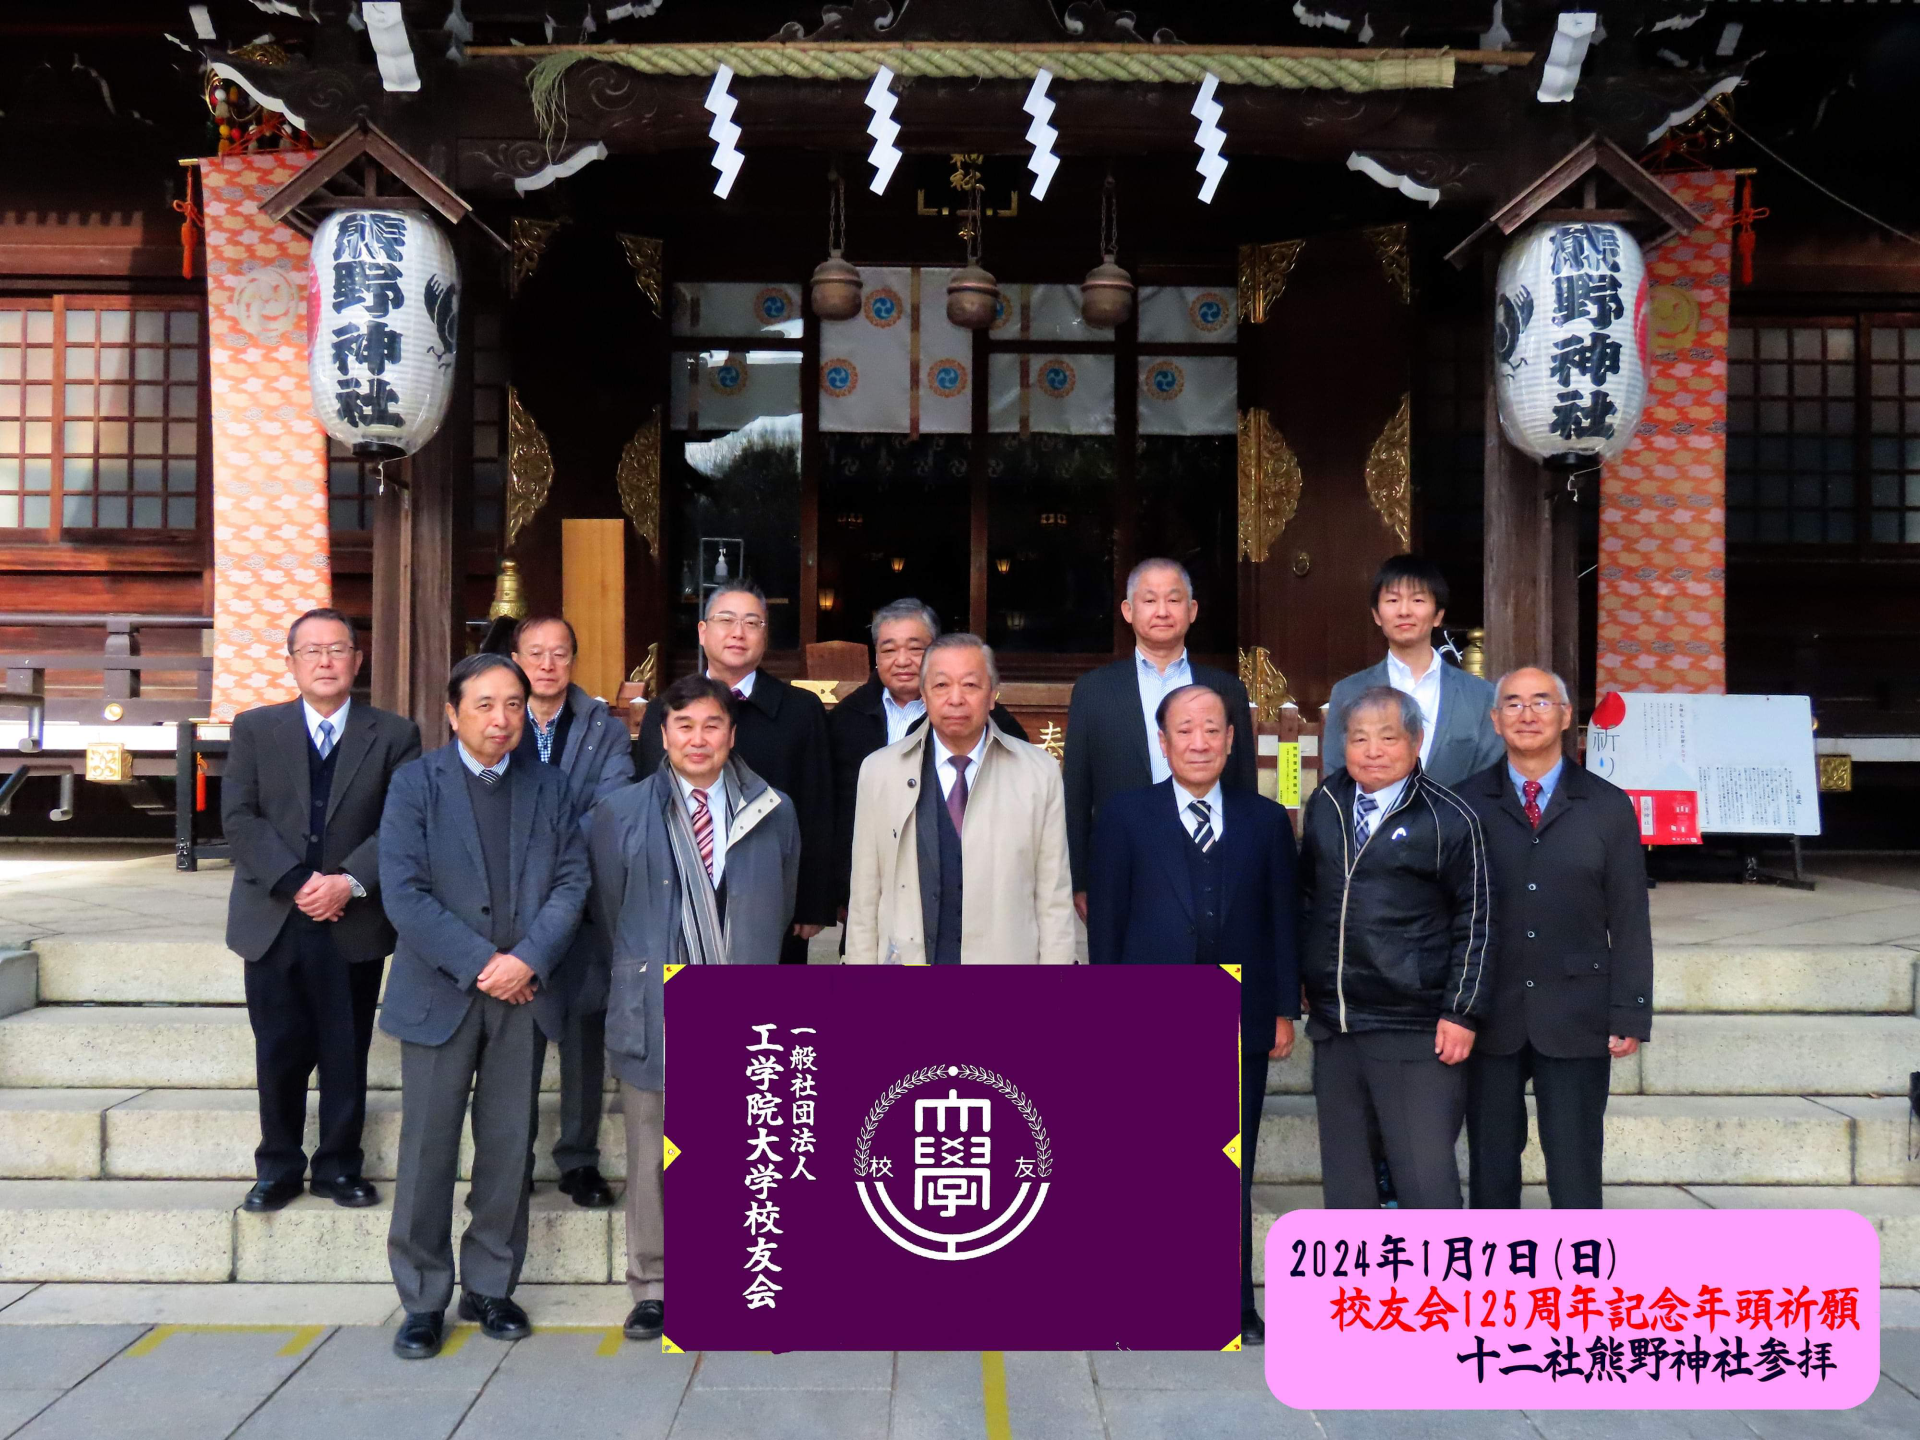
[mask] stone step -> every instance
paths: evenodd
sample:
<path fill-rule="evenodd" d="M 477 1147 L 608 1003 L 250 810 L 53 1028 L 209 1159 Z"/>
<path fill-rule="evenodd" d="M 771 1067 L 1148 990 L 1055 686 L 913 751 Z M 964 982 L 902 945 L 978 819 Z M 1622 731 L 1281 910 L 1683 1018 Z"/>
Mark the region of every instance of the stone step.
<path fill-rule="evenodd" d="M 1297 1024 L 1295 1049 L 1285 1061 L 1269 1061 L 1266 1090 L 1269 1095 L 1288 1094 L 1307 1095 L 1312 1093 L 1312 1041 L 1307 1035 L 1303 1024 Z M 1610 1093 L 1616 1095 L 1640 1093 L 1641 1087 L 1641 1058 L 1644 1048 L 1633 1055 L 1613 1062 L 1610 1075 Z M 1656 1019 L 1656 1028 L 1662 1022 Z"/>
<path fill-rule="evenodd" d="M 97 938 L 44 938 L 33 943 L 40 958 L 40 999 L 43 1004 L 72 1003 L 127 1004 L 163 1003 L 195 1005 L 244 1004 L 244 960 L 220 943 L 176 941 L 133 941 Z"/>
<path fill-rule="evenodd" d="M 0 1281 L 192 1282 L 196 1281 L 387 1282 L 386 1234 L 391 1215 L 390 1186 L 377 1206 L 350 1210 L 307 1195 L 277 1213 L 258 1215 L 237 1211 L 243 1190 L 226 1181 L 0 1180 Z M 530 1283 L 604 1283 L 612 1278 L 618 1210 L 583 1210 L 552 1190 L 542 1189 L 533 1197 L 524 1280 Z M 464 1228 L 464 1215 L 455 1208 L 455 1236 Z M 623 1234 L 617 1275 L 624 1276 Z"/>
<path fill-rule="evenodd" d="M 1920 1177 L 1920 1162 L 1903 1167 L 1893 1157 L 1905 1155 L 1904 1100 L 1819 1101 L 1786 1096 L 1626 1096 L 1611 1099 L 1606 1118 L 1605 1180 L 1609 1185 L 1666 1185 L 1689 1184 L 1792 1185 L 1905 1184 L 1908 1170 Z M 1256 1184 L 1318 1184 L 1322 1178 L 1313 1098 L 1287 1095 L 1267 1098 L 1255 1163 Z M 1535 1131 L 1522 1155 L 1522 1179 L 1528 1186 L 1545 1184 L 1545 1167 Z"/>
<path fill-rule="evenodd" d="M 161 1088 L 251 1090 L 255 1083 L 253 1036 L 245 1008 L 230 1006 L 63 1006 L 45 1006 L 0 1019 L 0 1088 Z M 398 1089 L 400 1044 L 377 1029 L 369 1056 L 369 1086 L 374 1089 Z M 542 1088 L 558 1089 L 558 1047 L 549 1046 Z"/>
<path fill-rule="evenodd" d="M 244 1090 L 0 1089 L 0 1178 L 219 1179 L 248 1183 L 255 1174 L 253 1153 L 259 1139 L 256 1095 Z M 395 1175 L 400 1128 L 400 1094 L 396 1090 L 369 1091 L 367 1122 L 363 1133 L 364 1175 L 377 1181 Z M 601 1169 L 611 1178 L 625 1177 L 624 1131 L 617 1094 L 611 1097 L 600 1127 Z M 535 1180 L 558 1179 L 550 1151 L 559 1131 L 559 1096 L 541 1096 Z M 317 1142 L 317 1104 L 310 1101 L 305 1144 L 310 1154 Z M 472 1152 L 470 1130 L 463 1135 L 461 1176 L 465 1177 Z"/>
<path fill-rule="evenodd" d="M 1654 972 L 1655 1015 L 1678 1013 L 1916 1013 L 1916 952 L 1890 946 L 1814 945 L 1788 947 L 1683 945 L 1657 947 Z"/>
<path fill-rule="evenodd" d="M 1610 1185 L 1603 1191 L 1604 1208 L 1848 1209 L 1865 1216 L 1881 1236 L 1881 1285 L 1886 1286 L 1920 1286 L 1920 1190 L 1902 1186 L 1716 1186 Z M 1321 1207 L 1321 1195 L 1318 1186 L 1288 1185 L 1256 1185 L 1253 1192 L 1255 1234 L 1260 1236 L 1279 1215 L 1295 1209 Z M 1545 1186 L 1528 1186 L 1523 1193 L 1522 1208 L 1547 1208 Z M 1256 1284 L 1264 1284 L 1264 1257 L 1256 1247 L 1253 1274 Z M 1391 1211 L 1369 1212 L 1368 1228 L 1377 1222 L 1391 1228 Z"/>

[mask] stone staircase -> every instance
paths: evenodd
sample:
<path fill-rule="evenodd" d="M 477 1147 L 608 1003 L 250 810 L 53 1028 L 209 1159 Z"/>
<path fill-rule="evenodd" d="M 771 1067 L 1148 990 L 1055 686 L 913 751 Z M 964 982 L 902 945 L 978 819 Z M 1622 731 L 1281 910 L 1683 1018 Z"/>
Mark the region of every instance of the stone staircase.
<path fill-rule="evenodd" d="M 239 1213 L 257 1137 L 251 1036 L 242 1004 L 240 963 L 217 944 L 99 940 L 42 940 L 35 951 L 0 955 L 0 1280 L 385 1282 L 387 1205 L 351 1211 L 306 1196 L 272 1216 Z M 1657 1207 L 1840 1207 L 1865 1214 L 1883 1236 L 1883 1284 L 1920 1287 L 1920 1161 L 1909 1160 L 1907 1076 L 1920 1065 L 1915 952 L 1891 946 L 1748 947 L 1664 945 L 1656 959 L 1656 1042 L 1615 1067 L 1607 1150 L 1608 1205 Z M 1256 1208 L 1268 1216 L 1320 1202 L 1309 1043 L 1271 1068 L 1256 1169 Z M 619 1212 L 584 1211 L 543 1185 L 535 1195 L 527 1281 L 581 1283 L 619 1280 L 626 1264 Z M 391 1181 L 399 1133 L 398 1046 L 377 1033 L 371 1057 L 366 1174 Z M 553 1180 L 549 1149 L 557 1125 L 556 1058 L 549 1053 L 536 1180 Z M 615 1180 L 625 1175 L 623 1134 L 617 1110 L 602 1122 L 603 1167 Z M 1537 1146 L 1524 1160 L 1530 1187 L 1545 1180 Z"/>

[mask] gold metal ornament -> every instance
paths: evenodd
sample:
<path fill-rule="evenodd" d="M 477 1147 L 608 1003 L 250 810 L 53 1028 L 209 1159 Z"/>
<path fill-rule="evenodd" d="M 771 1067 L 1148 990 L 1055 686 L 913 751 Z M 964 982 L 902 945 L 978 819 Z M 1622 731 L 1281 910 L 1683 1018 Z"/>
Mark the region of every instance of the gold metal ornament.
<path fill-rule="evenodd" d="M 1239 252 L 1238 281 L 1238 318 L 1249 323 L 1264 323 L 1280 299 L 1290 274 L 1298 260 L 1306 242 L 1302 239 L 1241 246 Z"/>
<path fill-rule="evenodd" d="M 1239 676 L 1254 707 L 1258 720 L 1264 724 L 1275 724 L 1279 721 L 1281 708 L 1294 701 L 1287 678 L 1276 668 L 1267 647 L 1257 646 L 1238 650 Z"/>
<path fill-rule="evenodd" d="M 494 597 L 487 616 L 489 621 L 507 618 L 518 620 L 526 618 L 528 610 L 522 578 L 519 572 L 517 562 L 511 559 L 502 559 L 497 576 Z"/>
<path fill-rule="evenodd" d="M 1241 557 L 1259 563 L 1267 558 L 1268 552 L 1297 512 L 1304 482 L 1300 464 L 1264 407 L 1252 407 L 1238 416 L 1239 543 Z"/>
<path fill-rule="evenodd" d="M 645 658 L 630 674 L 629 682 L 639 685 L 641 698 L 651 698 L 656 694 L 660 656 L 660 642 L 649 643 Z"/>
<path fill-rule="evenodd" d="M 1461 654 L 1461 669 L 1481 679 L 1487 679 L 1487 660 L 1485 648 L 1486 632 L 1483 628 L 1473 628 L 1466 632 L 1466 642 Z"/>
<path fill-rule="evenodd" d="M 1375 251 L 1388 283 L 1402 303 L 1411 303 L 1411 275 L 1407 226 L 1403 223 L 1367 228 L 1362 232 Z"/>
<path fill-rule="evenodd" d="M 660 531 L 661 489 L 661 409 L 656 404 L 648 421 L 638 427 L 623 449 L 616 470 L 616 487 L 623 509 L 641 538 L 645 540 L 657 562 L 661 559 Z"/>
<path fill-rule="evenodd" d="M 1410 393 L 1404 395 L 1395 414 L 1387 423 L 1374 443 L 1365 466 L 1366 487 L 1370 503 L 1404 548 L 1410 541 L 1411 468 L 1410 463 Z"/>
<path fill-rule="evenodd" d="M 1827 793 L 1850 792 L 1853 788 L 1853 762 L 1851 754 L 1822 754 L 1818 756 L 1818 791 Z"/>
<path fill-rule="evenodd" d="M 522 217 L 514 217 L 511 227 L 511 250 L 512 256 L 510 286 L 511 291 L 517 292 L 521 285 L 537 268 L 546 246 L 558 229 L 561 222 L 538 221 Z"/>
<path fill-rule="evenodd" d="M 552 458 L 545 436 L 520 401 L 515 387 L 508 385 L 507 390 L 508 412 L 508 471 L 505 500 L 505 525 L 502 549 L 510 549 L 525 526 L 537 513 L 548 497 L 554 474 Z"/>
<path fill-rule="evenodd" d="M 663 316 L 663 261 L 664 243 L 660 239 L 622 233 L 616 236 L 634 274 L 637 286 L 648 299 L 656 318 Z"/>

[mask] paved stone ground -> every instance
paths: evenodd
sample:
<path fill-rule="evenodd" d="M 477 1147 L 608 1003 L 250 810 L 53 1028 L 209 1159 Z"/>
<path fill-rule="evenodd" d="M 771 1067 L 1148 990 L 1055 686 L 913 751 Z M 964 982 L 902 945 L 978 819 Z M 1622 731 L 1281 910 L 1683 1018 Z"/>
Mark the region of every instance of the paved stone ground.
<path fill-rule="evenodd" d="M 1295 1412 L 1265 1389 L 1261 1353 L 872 1353 L 663 1355 L 656 1344 L 627 1344 L 615 1329 L 625 1301 L 619 1287 L 522 1287 L 537 1328 L 533 1338 L 505 1346 L 462 1326 L 436 1361 L 403 1363 L 390 1355 L 391 1326 L 373 1321 L 393 1304 L 386 1286 L 47 1286 L 0 1286 L 0 1436 L 32 1440 L 295 1440 L 353 1434 L 412 1440 L 576 1440 L 977 1440 L 1240 1440 L 1342 1440 L 1384 1436 L 1440 1440 L 1874 1440 L 1920 1435 L 1920 1328 L 1882 1331 L 1882 1381 L 1866 1405 L 1842 1412 Z M 1908 1297 L 1887 1307 L 1888 1321 L 1920 1327 L 1920 1303 Z"/>

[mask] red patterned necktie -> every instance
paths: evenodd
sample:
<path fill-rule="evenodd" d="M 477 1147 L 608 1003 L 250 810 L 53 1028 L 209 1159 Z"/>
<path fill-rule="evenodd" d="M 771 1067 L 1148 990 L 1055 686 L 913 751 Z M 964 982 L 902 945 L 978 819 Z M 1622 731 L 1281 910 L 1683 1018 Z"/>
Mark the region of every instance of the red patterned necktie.
<path fill-rule="evenodd" d="M 970 756 L 952 756 L 950 761 L 955 773 L 954 783 L 946 798 L 947 808 L 956 833 L 963 833 L 965 812 L 968 796 L 966 770 L 971 761 Z"/>
<path fill-rule="evenodd" d="M 1523 809 L 1531 825 L 1537 828 L 1542 814 L 1539 798 L 1543 787 L 1539 781 L 1531 779 L 1524 781 L 1522 788 L 1524 799 Z"/>
<path fill-rule="evenodd" d="M 693 788 L 690 793 L 694 803 L 692 826 L 698 849 L 710 881 L 713 877 L 713 824 L 708 802 L 708 791 Z"/>

